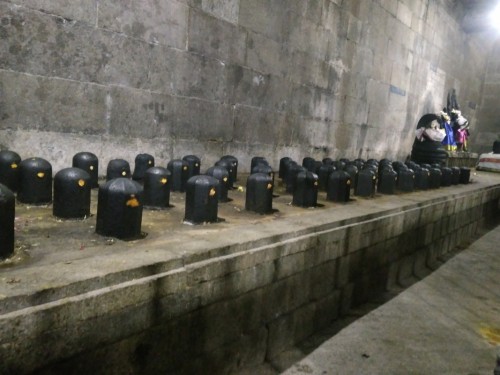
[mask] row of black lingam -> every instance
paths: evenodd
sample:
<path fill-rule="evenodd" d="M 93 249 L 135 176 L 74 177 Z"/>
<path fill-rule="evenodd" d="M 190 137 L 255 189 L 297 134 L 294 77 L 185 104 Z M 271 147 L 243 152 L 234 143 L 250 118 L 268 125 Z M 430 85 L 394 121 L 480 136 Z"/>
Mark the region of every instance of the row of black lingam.
<path fill-rule="evenodd" d="M 159 209 L 169 207 L 170 191 L 186 192 L 185 221 L 192 223 L 217 222 L 218 202 L 228 202 L 228 190 L 232 188 L 237 177 L 238 159 L 229 155 L 223 156 L 215 165 L 207 170 L 205 175 L 200 175 L 201 160 L 192 154 L 169 162 L 167 168 L 156 167 L 153 156 L 146 154 L 138 154 L 135 160 L 135 170 L 131 175 L 129 162 L 122 159 L 111 160 L 107 166 L 106 183 L 99 188 L 96 230 L 99 234 L 125 239 L 141 237 L 142 207 Z M 384 194 L 393 194 L 396 190 L 409 191 L 447 186 L 460 182 L 465 183 L 469 180 L 470 170 L 463 168 L 446 168 L 408 163 L 358 159 L 351 161 L 347 159 L 334 160 L 327 158 L 320 162 L 306 156 L 300 166 L 289 157 L 280 159 L 279 177 L 286 183 L 286 191 L 293 194 L 293 205 L 303 207 L 313 207 L 317 205 L 318 190 L 325 190 L 329 201 L 344 202 L 349 200 L 351 187 L 356 195 L 367 197 L 375 195 L 375 189 Z M 98 159 L 93 153 L 82 152 L 73 156 L 73 167 L 61 170 L 54 177 L 53 215 L 62 218 L 82 218 L 90 215 L 90 189 L 98 186 Z M 17 192 L 19 201 L 30 204 L 44 204 L 52 201 L 52 168 L 49 162 L 40 158 L 32 158 L 21 161 L 19 155 L 11 151 L 0 151 L 0 183 Z M 254 157 L 251 161 L 251 174 L 247 181 L 245 209 L 263 214 L 272 212 L 274 177 L 273 169 L 264 157 Z M 2 187 L 2 243 L 12 244 L 0 250 L 0 258 L 13 251 L 14 195 Z"/>
<path fill-rule="evenodd" d="M 317 161 L 309 157 L 304 158 L 301 165 L 287 157 L 280 159 L 279 177 L 285 182 L 287 192 L 294 193 L 294 204 L 301 205 L 299 202 L 295 202 L 295 193 L 298 189 L 296 185 L 302 180 L 306 180 L 315 185 L 317 180 L 318 189 L 327 192 L 327 200 L 339 202 L 349 201 L 351 189 L 357 197 L 373 197 L 376 192 L 383 194 L 394 194 L 398 191 L 403 192 L 411 192 L 416 189 L 421 190 L 434 189 L 459 184 L 467 184 L 470 179 L 470 169 L 456 167 L 450 168 L 439 165 L 418 164 L 411 161 L 404 163 L 400 161 L 392 161 L 388 159 L 377 160 L 373 159 L 366 160 L 360 159 L 351 160 L 347 159 L 340 159 L 335 161 L 330 158 L 326 158 L 321 161 Z"/>

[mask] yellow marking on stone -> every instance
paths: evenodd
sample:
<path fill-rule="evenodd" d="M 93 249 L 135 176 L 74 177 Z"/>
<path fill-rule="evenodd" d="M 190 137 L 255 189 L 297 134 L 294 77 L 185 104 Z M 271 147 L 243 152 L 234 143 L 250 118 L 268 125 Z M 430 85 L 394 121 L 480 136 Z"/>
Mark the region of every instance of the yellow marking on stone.
<path fill-rule="evenodd" d="M 199 166 L 198 163 L 195 163 L 195 167 L 198 167 Z"/>
<path fill-rule="evenodd" d="M 209 193 L 209 194 L 211 197 L 215 196 L 216 192 L 215 188 L 212 188 Z"/>
<path fill-rule="evenodd" d="M 349 180 L 347 180 L 347 185 L 350 185 L 351 183 L 351 181 Z"/>
<path fill-rule="evenodd" d="M 166 184 L 168 182 L 167 178 L 162 178 L 160 182 L 163 184 Z"/>
<path fill-rule="evenodd" d="M 188 168 L 189 167 L 185 166 L 184 165 L 183 170 L 187 170 Z"/>
<path fill-rule="evenodd" d="M 151 159 L 150 161 L 149 159 L 148 164 L 151 165 L 152 163 Z"/>
<path fill-rule="evenodd" d="M 12 169 L 17 169 L 18 167 L 18 165 L 16 163 L 12 163 L 11 166 Z"/>
<path fill-rule="evenodd" d="M 37 175 L 39 178 L 43 178 L 45 175 L 45 173 L 44 172 L 41 172 L 37 173 Z"/>
<path fill-rule="evenodd" d="M 268 190 L 272 189 L 273 185 L 270 183 L 268 183 L 267 188 Z"/>
<path fill-rule="evenodd" d="M 484 325 L 482 325 L 479 330 L 479 331 L 485 340 L 486 339 L 491 345 L 496 345 L 494 346 L 500 345 L 500 328 L 495 327 L 491 327 Z"/>
<path fill-rule="evenodd" d="M 137 207 L 141 205 L 135 196 L 136 195 L 131 195 L 129 200 L 126 202 L 126 206 L 131 207 Z"/>
<path fill-rule="evenodd" d="M 314 186 L 318 186 L 318 182 L 316 180 L 314 183 Z"/>
<path fill-rule="evenodd" d="M 127 174 L 127 172 L 126 171 L 122 171 L 121 175 L 122 173 L 122 176 L 126 176 Z"/>
<path fill-rule="evenodd" d="M 94 170 L 94 166 L 92 165 L 88 168 L 92 171 Z"/>
<path fill-rule="evenodd" d="M 78 182 L 78 185 L 81 187 L 85 186 L 85 181 L 82 179 L 81 178 Z"/>
<path fill-rule="evenodd" d="M 227 182 L 228 180 L 227 176 L 226 178 L 225 176 L 223 179 L 224 182 Z"/>
<path fill-rule="evenodd" d="M 376 178 L 376 176 L 373 176 L 373 180 L 377 179 Z"/>

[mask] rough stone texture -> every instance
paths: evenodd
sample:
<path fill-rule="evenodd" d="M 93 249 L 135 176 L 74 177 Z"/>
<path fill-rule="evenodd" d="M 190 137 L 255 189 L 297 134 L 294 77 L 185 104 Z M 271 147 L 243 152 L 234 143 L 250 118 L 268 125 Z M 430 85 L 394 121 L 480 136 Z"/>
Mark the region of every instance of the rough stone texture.
<path fill-rule="evenodd" d="M 465 114 L 472 122 L 473 143 L 484 149 L 498 135 L 495 129 L 497 85 L 495 60 L 499 48 L 491 49 L 490 34 L 467 35 L 462 32 L 459 21 L 461 10 L 441 1 L 370 0 L 366 1 L 204 0 L 176 0 L 110 3 L 93 0 L 78 1 L 13 0 L 0 2 L 0 129 L 1 147 L 15 150 L 26 158 L 39 146 L 24 144 L 25 132 L 31 132 L 42 144 L 54 144 L 53 153 L 40 151 L 53 164 L 55 172 L 68 165 L 74 152 L 100 149 L 99 157 L 105 162 L 126 152 L 131 162 L 137 153 L 146 152 L 171 159 L 203 149 L 207 161 L 214 161 L 224 154 L 233 154 L 242 159 L 239 170 L 246 171 L 253 155 L 265 156 L 275 167 L 283 155 L 302 160 L 303 156 L 322 157 L 405 158 L 411 148 L 414 128 L 421 114 L 441 110 L 449 88 L 456 88 Z M 87 141 L 75 149 L 66 139 L 88 134 Z M 108 142 L 102 148 L 96 135 L 104 137 Z"/>

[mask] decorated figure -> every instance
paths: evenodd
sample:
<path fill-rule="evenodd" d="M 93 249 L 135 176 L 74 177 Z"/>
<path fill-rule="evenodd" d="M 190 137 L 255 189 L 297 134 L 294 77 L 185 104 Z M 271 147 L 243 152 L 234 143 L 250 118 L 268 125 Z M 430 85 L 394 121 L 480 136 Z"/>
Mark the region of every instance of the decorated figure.
<path fill-rule="evenodd" d="M 458 151 L 463 151 L 467 152 L 468 150 L 467 144 L 467 140 L 470 134 L 469 131 L 469 123 L 467 119 L 463 117 L 460 110 L 454 109 L 451 113 L 451 119 Z"/>
<path fill-rule="evenodd" d="M 456 151 L 457 147 L 455 140 L 454 134 L 454 130 L 451 124 L 451 120 L 449 115 L 444 110 L 440 112 L 441 118 L 441 122 L 440 124 L 445 133 L 445 137 L 442 141 L 443 147 L 444 145 L 445 150 L 450 151 Z"/>

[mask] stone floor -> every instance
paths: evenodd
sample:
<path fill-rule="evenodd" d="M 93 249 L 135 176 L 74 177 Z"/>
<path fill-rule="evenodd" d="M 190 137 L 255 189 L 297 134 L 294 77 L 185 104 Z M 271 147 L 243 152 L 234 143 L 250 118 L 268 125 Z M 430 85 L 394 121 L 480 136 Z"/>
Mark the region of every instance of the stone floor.
<path fill-rule="evenodd" d="M 498 245 L 500 241 L 500 226 L 497 226 L 447 262 L 429 276 L 403 291 L 393 299 L 356 320 L 336 333 L 338 326 L 347 322 L 340 322 L 322 335 L 337 333 L 313 350 L 312 344 L 320 335 L 285 353 L 274 361 L 274 369 L 269 366 L 260 373 L 277 373 L 275 369 L 286 367 L 292 360 L 305 356 L 282 373 L 287 375 L 298 374 L 467 374 L 493 374 L 496 353 L 500 354 L 500 251 Z M 349 319 L 356 319 L 356 310 Z"/>

